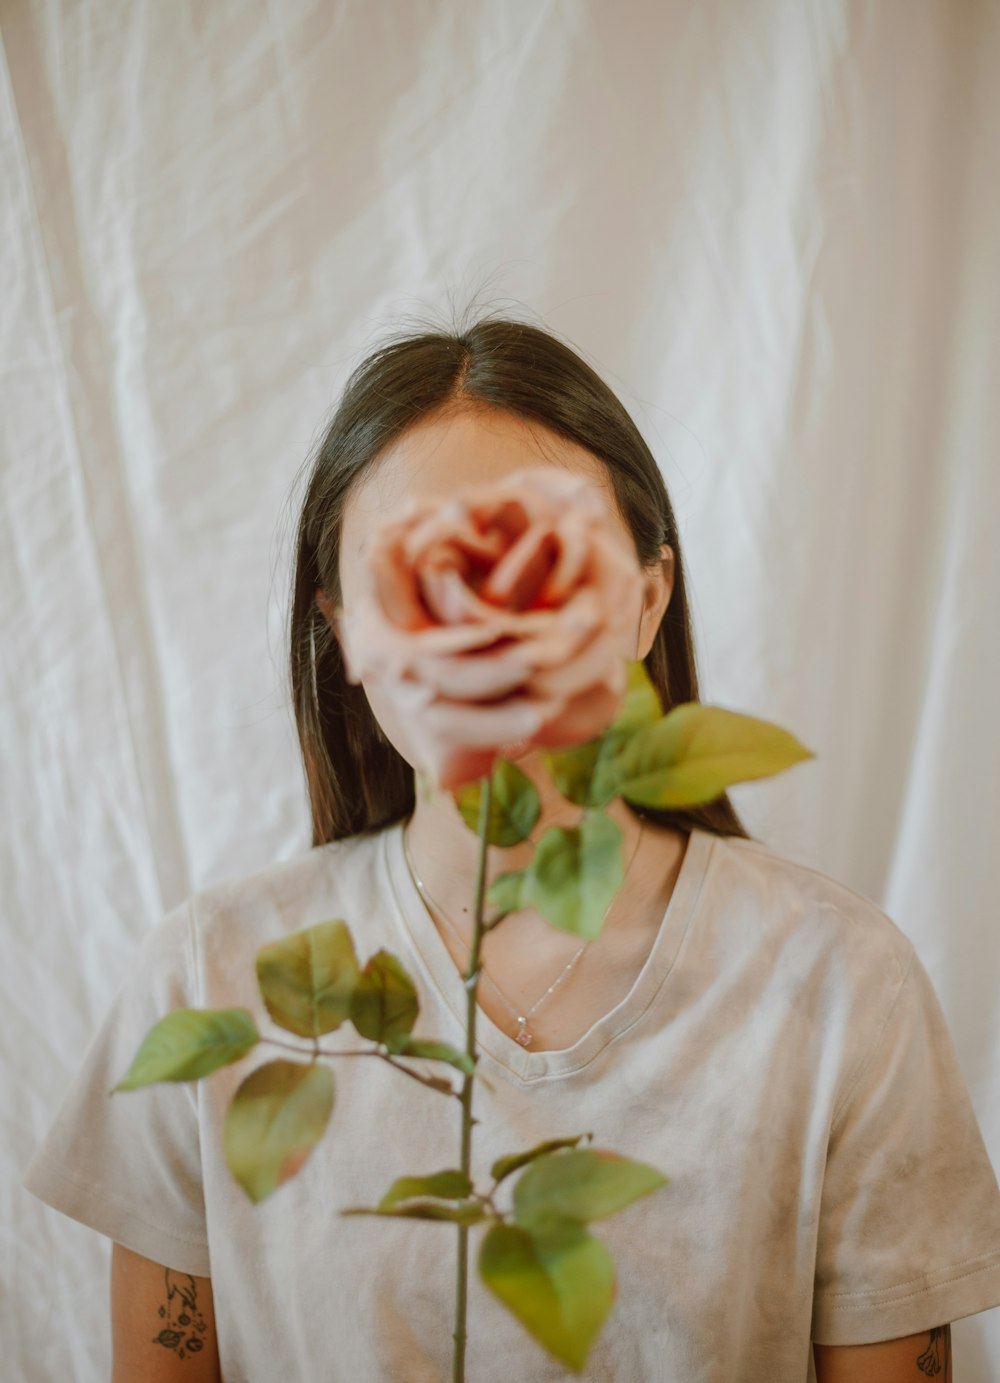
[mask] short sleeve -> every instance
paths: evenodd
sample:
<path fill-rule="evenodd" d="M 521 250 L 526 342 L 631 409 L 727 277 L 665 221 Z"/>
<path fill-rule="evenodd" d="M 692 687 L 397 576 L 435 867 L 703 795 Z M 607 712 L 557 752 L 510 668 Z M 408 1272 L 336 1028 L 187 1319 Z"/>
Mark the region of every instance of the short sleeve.
<path fill-rule="evenodd" d="M 129 1091 L 110 1092 L 127 1072 L 147 1032 L 174 1007 L 198 1007 L 192 984 L 192 905 L 190 899 L 154 924 L 140 943 L 125 980 L 95 1034 L 42 1142 L 36 1149 L 21 1182 L 25 1189 L 45 1203 L 142 1255 L 174 1269 L 200 1276 L 210 1275 L 200 1151 L 197 1082 L 162 1082 Z"/>
<path fill-rule="evenodd" d="M 812 1338 L 819 1344 L 865 1344 L 912 1334 L 1000 1305 L 1000 1193 L 939 1001 L 923 966 L 911 946 L 910 962 L 886 1013 L 878 1020 L 869 1050 L 833 1119 L 822 1194 L 815 1279 Z"/>

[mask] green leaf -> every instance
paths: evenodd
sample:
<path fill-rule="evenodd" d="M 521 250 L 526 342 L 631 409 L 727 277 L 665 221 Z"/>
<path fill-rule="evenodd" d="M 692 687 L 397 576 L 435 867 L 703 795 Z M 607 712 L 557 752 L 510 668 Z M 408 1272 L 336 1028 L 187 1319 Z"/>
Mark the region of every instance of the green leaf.
<path fill-rule="evenodd" d="M 564 750 L 550 751 L 544 755 L 544 762 L 558 789 L 567 800 L 587 808 L 601 808 L 615 795 L 617 783 L 616 765 L 620 754 L 633 732 L 628 728 L 612 728 L 598 738 Z"/>
<path fill-rule="evenodd" d="M 710 802 L 722 794 L 730 784 L 774 775 L 799 762 L 816 757 L 789 732 L 776 724 L 717 707 L 689 701 L 672 709 L 666 716 L 633 735 L 617 762 L 618 793 L 633 804 L 665 808 Z"/>
<path fill-rule="evenodd" d="M 577 1222 L 565 1222 L 544 1233 L 510 1224 L 494 1224 L 483 1237 L 477 1265 L 483 1282 L 542 1346 L 574 1372 L 582 1371 L 590 1349 L 613 1306 L 616 1290 L 615 1272 L 609 1249 Z"/>
<path fill-rule="evenodd" d="M 561 794 L 569 801 L 581 806 L 593 805 L 591 801 L 591 787 L 596 763 L 607 736 L 602 736 L 568 748 L 546 752 L 543 756 L 545 766 Z"/>
<path fill-rule="evenodd" d="M 415 1038 L 407 1034 L 389 1044 L 392 1054 L 444 1061 L 469 1075 L 475 1075 L 475 1064 L 468 1054 L 437 1040 Z"/>
<path fill-rule="evenodd" d="M 254 1047 L 260 1038 L 253 1015 L 246 1009 L 236 1008 L 212 1010 L 181 1007 L 170 1012 L 151 1029 L 143 1040 L 128 1072 L 110 1092 L 133 1089 L 156 1082 L 195 1080 L 239 1059 Z"/>
<path fill-rule="evenodd" d="M 504 872 L 496 877 L 488 888 L 486 895 L 487 900 L 494 905 L 498 912 L 504 914 L 516 911 L 523 907 L 522 894 L 525 873 L 524 869 Z"/>
<path fill-rule="evenodd" d="M 581 1148 L 549 1154 L 534 1161 L 515 1183 L 513 1198 L 514 1217 L 525 1229 L 546 1226 L 554 1220 L 573 1219 L 583 1222 L 609 1217 L 639 1198 L 666 1184 L 667 1178 L 652 1166 L 631 1160 L 609 1150 Z"/>
<path fill-rule="evenodd" d="M 391 1208 L 400 1202 L 422 1196 L 430 1196 L 454 1200 L 469 1196 L 473 1187 L 469 1177 L 459 1169 L 447 1169 L 433 1174 L 418 1176 L 404 1176 L 396 1179 L 379 1203 L 379 1209 Z"/>
<path fill-rule="evenodd" d="M 383 948 L 368 959 L 360 974 L 352 996 L 349 1018 L 361 1035 L 390 1046 L 411 1032 L 419 1012 L 419 1003 L 414 983 L 398 958 Z"/>
<path fill-rule="evenodd" d="M 501 758 L 496 761 L 491 774 L 490 814 L 487 832 L 487 843 L 503 847 L 512 846 L 528 838 L 541 813 L 541 802 L 536 788 L 530 777 L 512 762 Z M 463 819 L 473 832 L 478 832 L 481 781 L 477 780 L 458 789 L 453 795 Z"/>
<path fill-rule="evenodd" d="M 498 1183 L 514 1171 L 545 1154 L 560 1148 L 576 1146 L 582 1138 L 592 1139 L 593 1133 L 586 1133 L 572 1137 L 545 1141 L 529 1150 L 521 1153 L 506 1155 L 493 1162 L 491 1169 L 491 1175 Z"/>
<path fill-rule="evenodd" d="M 351 1207 L 339 1211 L 343 1215 L 372 1215 L 445 1221 L 458 1224 L 472 1225 L 489 1217 L 488 1212 L 479 1201 L 464 1201 L 452 1206 L 435 1201 L 423 1201 L 413 1201 L 389 1208 L 375 1207 Z"/>
<path fill-rule="evenodd" d="M 600 935 L 603 919 L 622 880 L 621 831 L 617 823 L 603 812 L 592 810 L 584 814 L 578 827 L 550 827 L 537 843 L 532 859 L 525 872 L 522 896 L 525 904 L 532 904 L 553 924 L 565 930 L 593 939 Z"/>
<path fill-rule="evenodd" d="M 334 1100 L 333 1074 L 327 1066 L 277 1059 L 258 1067 L 239 1085 L 225 1117 L 222 1136 L 224 1156 L 231 1173 L 255 1203 L 262 1200 L 298 1173 L 329 1122 Z"/>
<path fill-rule="evenodd" d="M 577 805 L 593 808 L 604 807 L 617 793 L 617 761 L 624 747 L 637 730 L 661 717 L 663 706 L 642 660 L 629 662 L 627 690 L 623 706 L 612 726 L 602 735 L 570 748 L 548 752 L 544 757 L 546 767 L 563 796 Z"/>
<path fill-rule="evenodd" d="M 349 1016 L 353 992 L 358 980 L 358 966 L 351 934 L 344 920 L 333 919 L 305 928 L 259 950 L 256 959 L 256 971 L 259 985 L 267 1010 L 276 1024 L 303 1037 L 314 1037 L 337 1029 Z"/>

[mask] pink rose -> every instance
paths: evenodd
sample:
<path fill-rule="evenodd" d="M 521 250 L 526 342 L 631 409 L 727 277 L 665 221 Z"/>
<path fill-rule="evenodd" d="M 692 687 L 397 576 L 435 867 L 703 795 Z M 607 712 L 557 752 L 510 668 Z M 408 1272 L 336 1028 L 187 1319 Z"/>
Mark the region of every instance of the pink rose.
<path fill-rule="evenodd" d="M 362 571 L 357 601 L 336 620 L 349 680 L 375 688 L 392 705 L 419 766 L 429 770 L 442 788 L 451 788 L 489 772 L 501 751 L 526 744 L 557 748 L 601 734 L 616 717 L 625 690 L 626 660 L 634 657 L 643 582 L 635 552 L 614 525 L 606 495 L 584 476 L 547 465 L 520 469 L 499 482 L 470 487 L 445 500 L 412 500 L 370 533 L 359 557 Z"/>

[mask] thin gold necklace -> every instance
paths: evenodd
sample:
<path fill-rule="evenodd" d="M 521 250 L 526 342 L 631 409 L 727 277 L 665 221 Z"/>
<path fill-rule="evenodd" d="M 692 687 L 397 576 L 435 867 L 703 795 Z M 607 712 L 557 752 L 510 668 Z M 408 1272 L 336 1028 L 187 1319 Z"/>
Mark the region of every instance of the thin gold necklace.
<path fill-rule="evenodd" d="M 482 966 L 482 973 L 519 1024 L 515 1040 L 525 1047 L 529 1047 L 535 1038 L 526 1025 L 531 1017 L 569 973 L 592 941 L 588 939 L 578 950 L 557 978 L 525 1013 L 520 1013 Z M 429 892 L 415 870 L 408 846 L 406 829 L 404 825 L 401 833 L 405 860 L 412 879 L 421 895 L 439 913 L 460 945 L 468 949 L 468 944 L 439 904 Z M 640 819 L 640 828 L 625 875 L 631 867 L 641 842 L 645 822 Z M 602 928 L 613 903 L 613 899 L 602 919 Z"/>

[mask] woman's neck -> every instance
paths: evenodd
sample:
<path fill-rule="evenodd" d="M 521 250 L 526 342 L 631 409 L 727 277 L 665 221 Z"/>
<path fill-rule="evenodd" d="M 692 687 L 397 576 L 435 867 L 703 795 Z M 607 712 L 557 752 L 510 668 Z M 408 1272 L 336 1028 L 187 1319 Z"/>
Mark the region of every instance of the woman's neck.
<path fill-rule="evenodd" d="M 416 875 L 424 885 L 432 916 L 439 910 L 465 940 L 471 937 L 479 840 L 462 818 L 450 792 L 438 791 L 424 797 L 418 792 L 416 807 L 405 827 L 408 850 Z M 641 820 L 623 800 L 616 798 L 604 809 L 622 828 L 622 860 L 628 867 L 627 875 L 610 907 L 601 931 L 602 951 L 619 941 L 631 945 L 637 930 L 646 931 L 652 918 L 661 917 L 663 898 L 668 896 L 687 842 L 686 833 Z M 487 853 L 487 881 L 492 881 L 498 874 L 527 866 L 539 839 L 550 826 L 574 826 L 581 810 L 560 795 L 544 766 L 541 751 L 534 750 L 516 759 L 518 767 L 531 778 L 540 795 L 542 811 L 528 841 L 509 847 L 489 846 Z M 512 915 L 490 935 L 490 951 L 505 950 L 502 939 L 519 948 L 528 944 L 535 959 L 541 953 L 554 956 L 577 949 L 581 938 L 556 928 L 531 907 Z"/>

